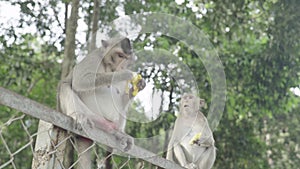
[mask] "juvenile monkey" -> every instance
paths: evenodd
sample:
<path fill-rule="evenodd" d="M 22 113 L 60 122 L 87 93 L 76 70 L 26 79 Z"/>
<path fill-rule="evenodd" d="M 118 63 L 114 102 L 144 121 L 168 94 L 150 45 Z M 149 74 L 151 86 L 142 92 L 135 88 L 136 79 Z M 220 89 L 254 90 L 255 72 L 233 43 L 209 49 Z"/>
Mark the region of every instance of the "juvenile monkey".
<path fill-rule="evenodd" d="M 214 140 L 212 132 L 208 124 L 206 117 L 200 112 L 200 108 L 205 105 L 205 101 L 191 94 L 184 94 L 181 99 L 180 106 L 180 113 L 176 120 L 172 136 L 168 146 L 167 159 L 175 162 L 186 168 L 191 169 L 209 169 L 213 166 L 216 156 L 216 149 L 214 145 Z"/>
<path fill-rule="evenodd" d="M 75 66 L 73 70 L 61 84 L 60 92 L 59 96 L 60 100 L 60 104 L 62 111 L 74 118 L 76 120 L 83 124 L 88 124 L 110 133 L 117 130 L 124 132 L 126 121 L 126 117 L 127 107 L 131 99 L 137 94 L 133 92 L 133 88 L 127 90 L 129 81 L 137 74 L 127 69 L 128 65 L 134 60 L 132 49 L 129 39 L 120 39 L 102 40 L 102 48 L 96 50 Z M 80 167 L 89 169 L 91 166 L 90 152 L 86 151 L 91 145 L 93 141 L 80 137 L 76 140 L 79 153 L 86 152 L 81 155 L 81 160 L 78 162 Z M 134 86 L 139 91 L 145 87 L 145 82 L 141 78 Z M 128 145 L 133 144 L 133 141 Z"/>

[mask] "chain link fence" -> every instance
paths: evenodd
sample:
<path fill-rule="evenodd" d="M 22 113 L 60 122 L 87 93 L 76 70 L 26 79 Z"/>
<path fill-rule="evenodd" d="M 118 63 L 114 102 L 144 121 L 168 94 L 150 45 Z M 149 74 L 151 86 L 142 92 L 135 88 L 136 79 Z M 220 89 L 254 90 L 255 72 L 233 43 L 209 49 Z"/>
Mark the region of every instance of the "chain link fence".
<path fill-rule="evenodd" d="M 5 168 L 21 169 L 36 168 L 41 168 L 45 163 L 50 164 L 56 162 L 60 163 L 60 168 L 64 168 L 65 161 L 60 161 L 60 156 L 64 156 L 66 151 L 71 157 L 67 168 L 75 168 L 81 157 L 87 150 L 79 154 L 75 145 L 77 137 L 87 137 L 82 130 L 78 129 L 71 118 L 65 115 L 40 104 L 32 100 L 0 87 L 0 104 L 4 106 L 0 107 L 1 114 L 0 125 L 0 169 Z M 153 153 L 134 145 L 127 153 L 128 157 L 123 157 L 115 155 L 106 151 L 106 146 L 121 150 L 120 143 L 114 136 L 99 130 L 90 128 L 90 130 L 95 133 L 95 136 L 88 138 L 94 141 L 94 144 L 86 149 L 91 149 L 92 164 L 92 168 L 102 169 L 103 168 L 154 168 L 157 166 L 163 168 L 182 168 L 177 165 Z M 64 132 L 68 131 L 66 135 L 57 142 L 52 142 L 53 132 L 57 127 L 51 127 L 44 130 L 37 131 L 38 120 L 43 120 L 64 129 L 65 130 L 57 129 Z M 48 136 L 44 138 L 49 138 L 50 148 L 35 149 L 38 144 L 36 141 L 37 136 L 42 134 Z M 39 147 L 47 147 L 47 145 L 39 145 Z"/>

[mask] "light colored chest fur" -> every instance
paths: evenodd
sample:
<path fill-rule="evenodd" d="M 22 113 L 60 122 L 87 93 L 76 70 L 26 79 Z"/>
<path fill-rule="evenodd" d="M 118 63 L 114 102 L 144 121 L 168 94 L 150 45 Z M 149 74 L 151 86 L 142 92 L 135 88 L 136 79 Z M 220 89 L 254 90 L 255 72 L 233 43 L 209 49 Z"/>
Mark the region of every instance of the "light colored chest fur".
<path fill-rule="evenodd" d="M 121 81 L 123 82 L 113 83 L 109 86 L 107 86 L 99 87 L 94 90 L 87 93 L 81 95 L 81 98 L 90 110 L 94 113 L 106 118 L 108 120 L 118 123 L 120 119 L 120 117 L 125 117 L 126 115 L 125 113 L 127 108 L 128 102 L 128 100 L 124 99 L 124 94 L 126 89 L 127 81 Z M 102 66 L 99 71 L 104 71 Z"/>

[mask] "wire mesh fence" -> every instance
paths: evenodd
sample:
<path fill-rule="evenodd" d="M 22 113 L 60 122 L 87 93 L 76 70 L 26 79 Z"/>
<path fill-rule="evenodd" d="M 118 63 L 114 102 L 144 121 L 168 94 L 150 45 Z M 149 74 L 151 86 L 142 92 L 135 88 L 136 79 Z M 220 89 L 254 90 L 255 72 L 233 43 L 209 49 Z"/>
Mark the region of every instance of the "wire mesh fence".
<path fill-rule="evenodd" d="M 1 117 L 0 136 L 0 152 L 1 156 L 0 161 L 0 168 L 24 168 L 29 167 L 30 163 L 27 162 L 32 158 L 34 144 L 34 140 L 35 134 L 32 133 L 29 128 L 29 122 L 26 118 L 25 113 L 20 115 L 14 116 L 6 121 L 2 121 L 3 119 Z"/>
<path fill-rule="evenodd" d="M 96 135 L 89 137 L 81 130 L 77 128 L 75 122 L 69 117 L 65 115 L 40 104 L 32 100 L 0 87 L 0 103 L 4 106 L 0 106 L 0 169 L 5 168 L 21 169 L 36 168 L 40 168 L 46 163 L 51 166 L 55 166 L 51 163 L 59 162 L 59 168 L 76 168 L 82 156 L 86 151 L 91 150 L 91 156 L 92 168 L 121 168 L 154 168 L 157 166 L 163 168 L 182 168 L 177 165 L 157 155 L 134 145 L 127 153 L 127 157 L 118 156 L 106 151 L 105 147 L 112 147 L 118 150 L 122 150 L 121 143 L 112 135 L 96 129 L 89 129 Z M 76 145 L 76 141 L 77 137 L 87 137 L 95 142 L 84 151 L 79 152 Z M 39 120 L 44 120 L 58 127 L 47 127 L 43 130 L 37 130 Z M 63 138 L 58 141 L 52 138 L 56 128 L 67 133 Z M 44 134 L 44 138 L 49 140 L 43 140 L 44 143 L 49 142 L 51 148 L 47 148 L 47 144 L 39 144 L 36 138 Z M 70 157 L 68 161 L 61 160 L 66 154 Z"/>
<path fill-rule="evenodd" d="M 6 121 L 1 121 L 4 119 L 1 119 L 0 134 L 0 152 L 1 156 L 0 161 L 0 169 L 5 168 L 9 169 L 12 168 L 16 169 L 23 168 L 38 168 L 38 163 L 36 166 L 32 166 L 32 162 L 33 158 L 37 157 L 41 157 L 41 154 L 44 154 L 43 159 L 37 159 L 37 161 L 41 163 L 50 160 L 51 156 L 57 154 L 57 147 L 66 142 L 68 142 L 71 147 L 72 151 L 71 153 L 74 155 L 72 164 L 67 168 L 72 168 L 76 166 L 80 159 L 81 154 L 86 152 L 78 153 L 76 148 L 74 139 L 74 135 L 70 134 L 62 142 L 57 145 L 53 145 L 53 150 L 48 152 L 38 151 L 34 150 L 35 139 L 39 133 L 32 130 L 37 127 L 38 120 L 21 113 L 19 113 L 11 117 Z M 92 158 L 93 168 L 106 168 L 106 160 L 110 159 L 111 164 L 113 168 L 144 168 L 145 166 L 144 161 L 137 159 L 133 159 L 121 157 L 114 157 L 111 152 L 106 152 L 102 147 L 94 143 L 87 150 L 92 150 L 91 153 Z M 42 131 L 48 133 L 50 138 L 50 131 Z M 3 110 L 1 114 L 4 112 Z"/>

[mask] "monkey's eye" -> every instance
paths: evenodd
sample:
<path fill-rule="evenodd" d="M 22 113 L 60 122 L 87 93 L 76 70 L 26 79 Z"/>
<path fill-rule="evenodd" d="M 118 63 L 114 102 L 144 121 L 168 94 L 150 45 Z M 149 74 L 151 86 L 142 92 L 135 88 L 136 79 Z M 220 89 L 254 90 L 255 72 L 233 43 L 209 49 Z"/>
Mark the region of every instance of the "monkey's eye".
<path fill-rule="evenodd" d="M 119 51 L 117 54 L 119 58 L 123 58 L 127 59 L 127 58 L 123 53 L 119 53 Z"/>

